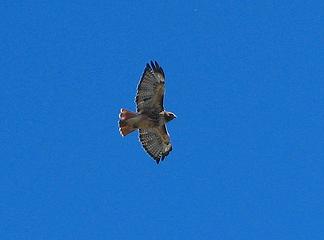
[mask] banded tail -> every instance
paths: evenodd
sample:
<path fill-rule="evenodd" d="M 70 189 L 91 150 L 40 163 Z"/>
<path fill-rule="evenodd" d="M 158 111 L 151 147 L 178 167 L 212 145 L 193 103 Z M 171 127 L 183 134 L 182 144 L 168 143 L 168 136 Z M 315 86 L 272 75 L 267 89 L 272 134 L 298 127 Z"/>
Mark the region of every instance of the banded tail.
<path fill-rule="evenodd" d="M 132 112 L 125 109 L 121 109 L 120 111 L 119 118 L 120 118 L 119 123 L 119 130 L 121 135 L 124 136 L 125 136 L 137 129 L 133 124 L 134 121 L 129 121 L 131 120 L 137 116 L 137 113 Z"/>

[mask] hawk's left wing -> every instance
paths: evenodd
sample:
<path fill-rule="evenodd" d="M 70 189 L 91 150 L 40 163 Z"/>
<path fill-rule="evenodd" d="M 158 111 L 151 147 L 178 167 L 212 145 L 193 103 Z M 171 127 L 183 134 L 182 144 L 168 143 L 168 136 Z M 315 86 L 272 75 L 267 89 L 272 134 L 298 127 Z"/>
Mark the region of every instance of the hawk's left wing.
<path fill-rule="evenodd" d="M 169 153 L 172 149 L 172 145 L 171 145 L 169 136 L 165 125 L 163 125 L 163 126 L 155 128 L 143 129 L 139 129 L 139 137 L 143 147 L 150 156 L 155 159 L 158 164 L 160 160 L 164 160 L 164 159 Z"/>

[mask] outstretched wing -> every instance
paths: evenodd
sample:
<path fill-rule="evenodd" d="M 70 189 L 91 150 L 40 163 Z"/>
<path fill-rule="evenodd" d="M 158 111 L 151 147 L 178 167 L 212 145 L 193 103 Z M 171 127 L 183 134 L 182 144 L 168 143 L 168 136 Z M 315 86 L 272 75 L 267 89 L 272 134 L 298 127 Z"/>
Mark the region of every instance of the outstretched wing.
<path fill-rule="evenodd" d="M 155 128 L 143 129 L 139 129 L 139 137 L 143 147 L 147 153 L 159 163 L 160 160 L 164 160 L 164 159 L 169 153 L 172 149 L 172 145 L 171 145 L 169 136 L 166 128 L 164 124 L 163 126 Z"/>
<path fill-rule="evenodd" d="M 151 64 L 147 64 L 145 68 L 144 72 L 138 85 L 137 90 L 136 99 L 135 99 L 137 106 L 137 112 L 154 112 L 158 113 L 164 110 L 163 104 L 164 90 L 164 86 L 165 76 L 163 70 L 156 61 L 154 62 L 151 61 Z"/>

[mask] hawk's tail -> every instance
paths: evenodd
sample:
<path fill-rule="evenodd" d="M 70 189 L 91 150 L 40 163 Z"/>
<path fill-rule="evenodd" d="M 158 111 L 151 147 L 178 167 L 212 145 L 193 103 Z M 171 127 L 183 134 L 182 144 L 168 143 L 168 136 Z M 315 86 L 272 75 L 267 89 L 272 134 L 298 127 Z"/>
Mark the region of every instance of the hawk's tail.
<path fill-rule="evenodd" d="M 125 136 L 137 129 L 137 128 L 134 127 L 128 120 L 133 118 L 137 116 L 137 113 L 132 112 L 125 109 L 121 109 L 120 111 L 119 118 L 120 118 L 119 123 L 119 130 L 121 135 L 124 136 Z"/>

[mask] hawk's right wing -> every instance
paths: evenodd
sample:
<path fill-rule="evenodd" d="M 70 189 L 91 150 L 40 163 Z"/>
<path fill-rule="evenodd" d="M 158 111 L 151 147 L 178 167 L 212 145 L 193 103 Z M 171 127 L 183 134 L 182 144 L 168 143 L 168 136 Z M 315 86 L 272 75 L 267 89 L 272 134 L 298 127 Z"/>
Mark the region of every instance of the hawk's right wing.
<path fill-rule="evenodd" d="M 163 104 L 164 92 L 164 86 L 165 76 L 163 70 L 156 61 L 154 62 L 151 61 L 151 65 L 149 64 L 146 65 L 145 69 L 137 88 L 137 92 L 135 101 L 137 105 L 137 112 L 159 113 L 164 110 Z"/>

